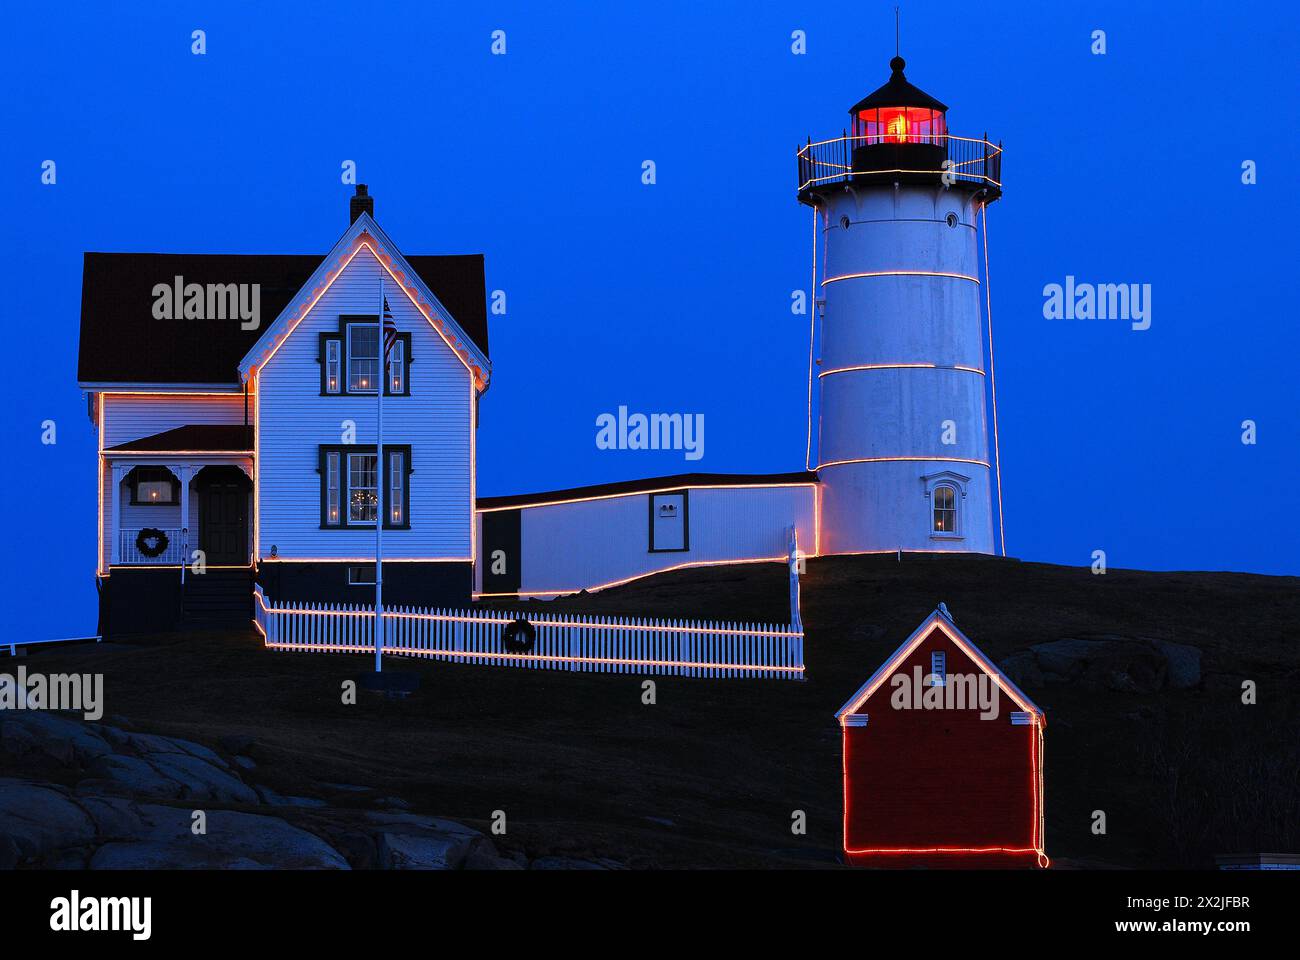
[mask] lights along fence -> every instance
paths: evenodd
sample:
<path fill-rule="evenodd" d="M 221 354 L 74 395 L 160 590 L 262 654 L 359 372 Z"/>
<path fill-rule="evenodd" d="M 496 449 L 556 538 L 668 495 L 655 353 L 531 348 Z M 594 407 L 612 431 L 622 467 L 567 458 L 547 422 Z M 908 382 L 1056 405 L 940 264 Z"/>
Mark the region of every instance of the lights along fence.
<path fill-rule="evenodd" d="M 454 662 L 584 672 L 603 672 L 717 678 L 803 679 L 803 631 L 792 625 L 616 617 L 528 611 L 450 610 L 397 607 L 385 609 L 383 649 L 385 654 L 432 658 Z M 269 649 L 296 652 L 374 653 L 375 623 L 374 608 L 342 605 L 287 603 L 269 605 L 259 586 L 255 588 L 255 621 Z M 532 625 L 534 637 L 528 650 L 507 650 L 505 639 L 506 627 L 520 618 Z"/>

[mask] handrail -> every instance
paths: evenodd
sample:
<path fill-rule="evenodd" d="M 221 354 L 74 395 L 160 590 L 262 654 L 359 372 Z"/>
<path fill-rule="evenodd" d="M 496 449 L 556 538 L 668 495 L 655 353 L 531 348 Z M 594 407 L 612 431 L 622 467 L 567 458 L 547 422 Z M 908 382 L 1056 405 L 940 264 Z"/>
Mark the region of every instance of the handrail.
<path fill-rule="evenodd" d="M 984 184 L 1001 191 L 1001 146 L 983 138 L 971 138 L 950 134 L 911 136 L 904 142 L 888 134 L 848 135 L 808 143 L 797 150 L 798 192 L 826 183 L 850 181 L 853 177 L 886 174 L 949 176 L 955 181 Z M 870 156 L 854 155 L 858 148 L 876 146 L 904 148 L 916 146 L 938 147 L 944 152 L 943 166 L 915 169 L 900 166 L 899 151 L 883 152 L 878 166 L 872 165 Z"/>
<path fill-rule="evenodd" d="M 167 548 L 156 557 L 150 557 L 140 552 L 136 547 L 135 540 L 142 530 L 151 527 L 124 527 L 120 529 L 119 559 L 115 565 L 120 566 L 163 565 L 175 565 L 184 562 L 186 544 L 184 543 L 186 527 L 152 527 L 161 530 L 168 538 Z"/>
<path fill-rule="evenodd" d="M 21 640 L 13 640 L 0 642 L 0 647 L 8 647 L 11 656 L 17 656 L 17 647 L 23 647 L 44 644 L 90 642 L 102 643 L 102 635 L 94 635 L 96 636 Z"/>

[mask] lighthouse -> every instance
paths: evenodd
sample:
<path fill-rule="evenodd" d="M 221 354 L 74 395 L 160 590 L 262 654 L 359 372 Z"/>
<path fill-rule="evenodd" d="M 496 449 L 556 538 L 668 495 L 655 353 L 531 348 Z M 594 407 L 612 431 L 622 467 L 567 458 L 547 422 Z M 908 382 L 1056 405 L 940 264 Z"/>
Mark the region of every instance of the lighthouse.
<path fill-rule="evenodd" d="M 907 81 L 902 57 L 892 59 L 890 80 L 850 109 L 851 125 L 842 137 L 808 143 L 798 151 L 799 201 L 814 208 L 814 281 L 821 309 L 814 317 L 810 386 L 809 451 L 820 482 L 820 552 L 926 551 L 997 552 L 994 501 L 1000 497 L 986 396 L 995 397 L 985 321 L 986 273 L 983 269 L 985 208 L 1001 196 L 1001 148 L 984 137 L 963 137 L 948 132 L 947 106 Z M 810 401 L 819 398 L 815 419 Z"/>

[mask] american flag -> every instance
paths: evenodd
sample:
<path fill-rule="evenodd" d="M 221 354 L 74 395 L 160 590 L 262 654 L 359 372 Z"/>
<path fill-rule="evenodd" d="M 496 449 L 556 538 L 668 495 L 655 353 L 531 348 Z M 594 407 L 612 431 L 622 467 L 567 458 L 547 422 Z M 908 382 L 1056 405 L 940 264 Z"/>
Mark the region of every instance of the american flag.
<path fill-rule="evenodd" d="M 386 357 L 390 354 L 398 339 L 398 329 L 396 325 L 385 295 L 383 299 L 383 328 L 384 356 Z"/>

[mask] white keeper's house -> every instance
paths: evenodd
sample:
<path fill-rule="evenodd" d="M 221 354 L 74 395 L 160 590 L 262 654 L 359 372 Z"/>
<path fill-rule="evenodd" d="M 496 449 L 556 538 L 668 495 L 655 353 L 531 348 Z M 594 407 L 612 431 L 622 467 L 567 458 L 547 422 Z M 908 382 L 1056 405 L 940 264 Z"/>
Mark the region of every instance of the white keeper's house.
<path fill-rule="evenodd" d="M 978 239 L 984 209 L 1001 195 L 999 146 L 948 134 L 945 106 L 905 81 L 898 57 L 889 82 L 850 109 L 853 134 L 800 148 L 798 199 L 815 211 L 819 271 L 810 345 L 808 457 L 799 471 L 774 475 L 689 474 L 522 495 L 476 499 L 478 405 L 491 380 L 482 256 L 404 256 L 377 223 L 364 185 L 350 201 L 350 225 L 326 256 L 86 253 L 78 375 L 97 434 L 99 630 L 106 635 L 248 620 L 254 579 L 270 600 L 366 604 L 374 599 L 375 523 L 383 523 L 385 603 L 414 606 L 465 606 L 472 597 L 549 596 L 610 585 L 678 566 L 784 560 L 793 541 L 807 554 L 911 550 L 994 552 L 994 478 L 986 416 L 986 365 Z M 379 370 L 381 285 L 399 337 L 385 369 Z M 383 450 L 377 450 L 377 389 L 384 390 Z"/>

